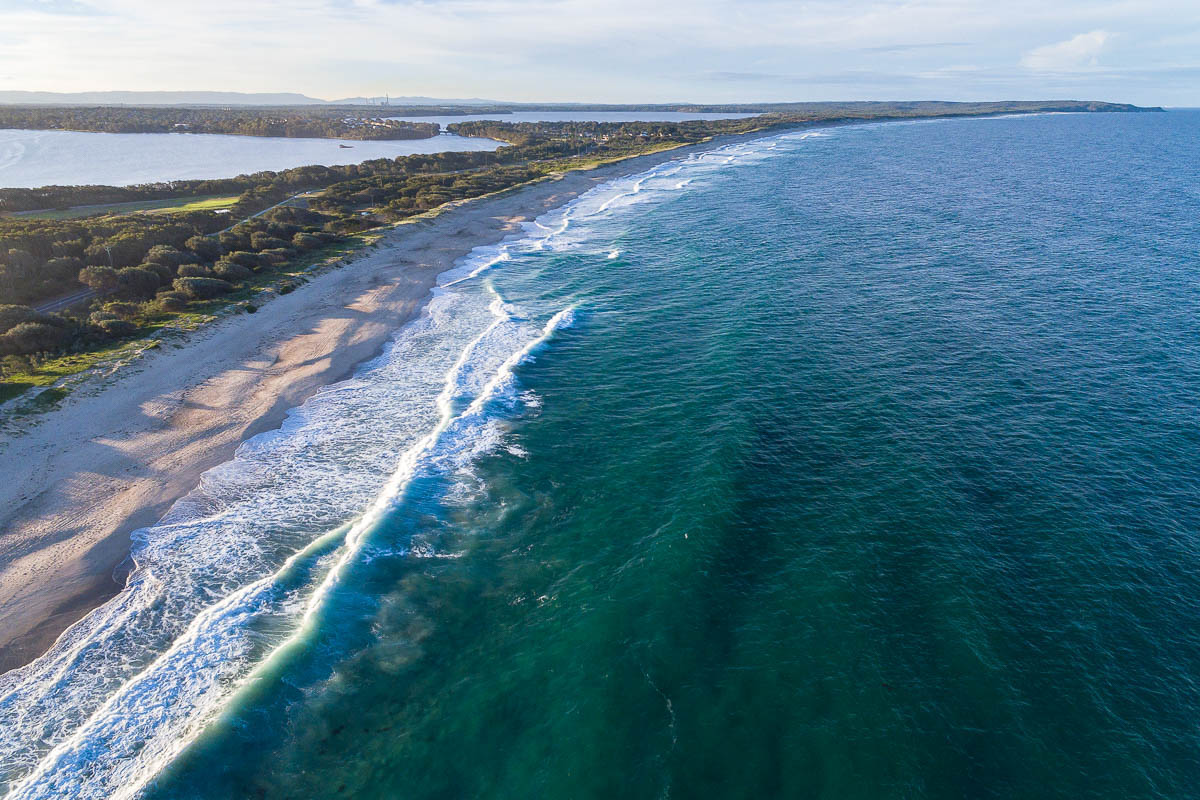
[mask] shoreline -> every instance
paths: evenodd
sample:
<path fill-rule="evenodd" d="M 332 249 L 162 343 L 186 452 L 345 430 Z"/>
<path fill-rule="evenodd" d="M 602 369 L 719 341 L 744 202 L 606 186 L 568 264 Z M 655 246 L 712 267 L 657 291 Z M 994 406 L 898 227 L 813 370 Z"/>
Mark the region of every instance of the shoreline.
<path fill-rule="evenodd" d="M 555 177 L 458 204 L 427 219 L 396 225 L 378 243 L 339 267 L 322 272 L 291 293 L 274 298 L 253 314 L 230 315 L 210 324 L 122 369 L 110 383 L 68 396 L 60 408 L 42 414 L 22 431 L 0 432 L 0 471 L 13 478 L 0 486 L 0 673 L 25 665 L 45 652 L 69 626 L 121 591 L 130 554 L 130 533 L 158 521 L 174 503 L 196 487 L 203 472 L 230 459 L 242 441 L 280 426 L 289 412 L 325 386 L 346 378 L 381 351 L 399 328 L 416 318 L 427 303 L 438 276 L 474 248 L 496 243 L 521 230 L 519 225 L 574 199 L 597 184 L 729 143 L 788 133 L 775 129 L 669 149 Z"/>

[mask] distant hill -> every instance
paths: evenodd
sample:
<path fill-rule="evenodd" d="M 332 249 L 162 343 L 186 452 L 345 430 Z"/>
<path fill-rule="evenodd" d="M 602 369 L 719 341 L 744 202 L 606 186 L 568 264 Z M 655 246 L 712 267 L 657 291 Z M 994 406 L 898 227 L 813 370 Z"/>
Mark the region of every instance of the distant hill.
<path fill-rule="evenodd" d="M 512 103 L 475 98 L 459 99 L 421 96 L 359 97 L 325 100 L 298 93 L 252 93 L 205 91 L 165 91 L 161 92 L 119 91 L 69 93 L 23 91 L 0 91 L 0 105 L 45 106 L 137 106 L 141 107 L 202 106 L 226 107 L 231 106 L 276 107 L 325 106 L 324 114 L 336 114 L 338 107 L 368 106 L 388 108 L 392 116 L 402 114 L 507 113 L 512 111 L 617 112 L 768 113 L 813 114 L 824 116 L 841 113 L 851 116 L 889 112 L 904 116 L 912 112 L 951 114 L 975 114 L 990 106 L 996 110 L 1091 111 L 1161 111 L 1161 108 L 1145 109 L 1130 105 L 1087 101 L 1008 101 L 996 103 L 925 101 L 865 101 L 829 102 L 604 104 L 582 102 L 564 103 Z"/>
<path fill-rule="evenodd" d="M 164 91 L 160 92 L 116 91 L 65 93 L 31 91 L 0 91 L 0 103 L 6 104 L 39 105 L 43 104 L 54 105 L 171 105 L 290 105 L 325 104 L 326 101 L 309 97 L 298 93 L 254 93 L 199 91 Z"/>
<path fill-rule="evenodd" d="M 446 106 L 451 107 L 474 106 L 492 106 L 511 105 L 496 101 L 477 98 L 461 99 L 438 98 L 422 96 L 389 96 L 359 97 L 345 98 L 328 102 L 334 105 L 382 105 L 385 101 L 391 106 Z"/>
<path fill-rule="evenodd" d="M 199 105 L 227 106 L 232 105 L 262 106 L 335 105 L 382 105 L 387 98 L 389 105 L 416 106 L 495 106 L 497 102 L 479 99 L 450 99 L 426 97 L 356 97 L 330 101 L 312 97 L 298 93 L 252 93 L 205 91 L 112 91 L 67 93 L 32 91 L 0 91 L 0 104 L 39 105 L 140 105 L 144 106 Z"/>

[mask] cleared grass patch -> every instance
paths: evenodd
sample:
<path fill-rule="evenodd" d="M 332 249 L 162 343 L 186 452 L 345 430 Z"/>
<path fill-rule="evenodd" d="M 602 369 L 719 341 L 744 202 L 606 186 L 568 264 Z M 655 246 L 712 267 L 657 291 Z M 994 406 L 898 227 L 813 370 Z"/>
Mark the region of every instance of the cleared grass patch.
<path fill-rule="evenodd" d="M 81 206 L 65 209 L 13 214 L 14 218 L 61 220 L 112 214 L 145 213 L 179 213 L 192 211 L 213 210 L 232 207 L 237 201 L 238 195 L 228 196 L 215 196 L 195 197 Z"/>

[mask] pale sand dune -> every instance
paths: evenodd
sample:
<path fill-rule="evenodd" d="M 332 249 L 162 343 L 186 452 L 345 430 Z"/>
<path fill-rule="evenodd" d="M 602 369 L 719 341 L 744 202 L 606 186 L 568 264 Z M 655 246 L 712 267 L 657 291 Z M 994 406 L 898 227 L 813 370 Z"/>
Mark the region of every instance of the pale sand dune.
<path fill-rule="evenodd" d="M 113 574 L 128 557 L 130 532 L 157 521 L 175 501 L 196 486 L 202 472 L 231 458 L 240 441 L 280 425 L 286 413 L 322 387 L 347 376 L 358 364 L 378 353 L 392 333 L 421 310 L 437 275 L 475 247 L 496 242 L 519 229 L 519 224 L 571 199 L 602 180 L 638 171 L 698 148 L 689 148 L 627 161 L 464 204 L 431 220 L 402 226 L 389 233 L 376 250 L 264 305 L 256 314 L 233 315 L 191 336 L 182 347 L 164 347 L 96 393 L 69 399 L 62 408 L 44 415 L 27 434 L 0 436 L 0 608 L 0 672 L 21 665 L 43 652 L 65 628 L 120 589 Z"/>

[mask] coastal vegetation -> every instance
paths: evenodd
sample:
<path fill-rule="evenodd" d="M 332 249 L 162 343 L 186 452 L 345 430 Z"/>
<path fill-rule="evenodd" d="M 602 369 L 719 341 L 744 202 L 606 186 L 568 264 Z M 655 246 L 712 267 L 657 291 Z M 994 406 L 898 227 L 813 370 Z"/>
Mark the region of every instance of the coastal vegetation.
<path fill-rule="evenodd" d="M 327 138 L 371 140 L 421 139 L 436 136 L 440 129 L 437 123 L 400 121 L 379 116 L 377 111 L 367 115 L 362 108 L 217 108 L 109 106 L 85 107 L 0 106 L 0 129 L 61 130 L 118 133 L 200 133 L 272 137 Z"/>
<path fill-rule="evenodd" d="M 458 135 L 491 137 L 508 143 L 495 151 L 413 155 L 335 167 L 313 166 L 216 180 L 175 182 L 128 187 L 53 187 L 0 190 L 0 209 L 11 213 L 60 208 L 61 214 L 12 214 L 0 220 L 0 400 L 61 375 L 66 362 L 83 368 L 91 362 L 87 354 L 103 353 L 182 318 L 232 302 L 246 302 L 263 287 L 288 292 L 303 270 L 354 243 L 362 234 L 458 201 L 498 192 L 565 171 L 734 134 L 865 119 L 946 116 L 945 103 L 903 109 L 900 104 L 873 104 L 876 108 L 838 106 L 828 112 L 810 110 L 713 121 L 604 123 L 596 122 L 508 123 L 501 121 L 466 121 L 449 126 Z M 146 209 L 96 209 L 94 216 L 71 216 L 82 205 L 168 201 L 173 213 L 146 213 Z M 974 114 L 1065 109 L 1061 104 L 971 104 L 958 112 Z M 224 209 L 200 202 L 222 196 Z M 1073 110 L 1098 110 L 1082 103 Z"/>

